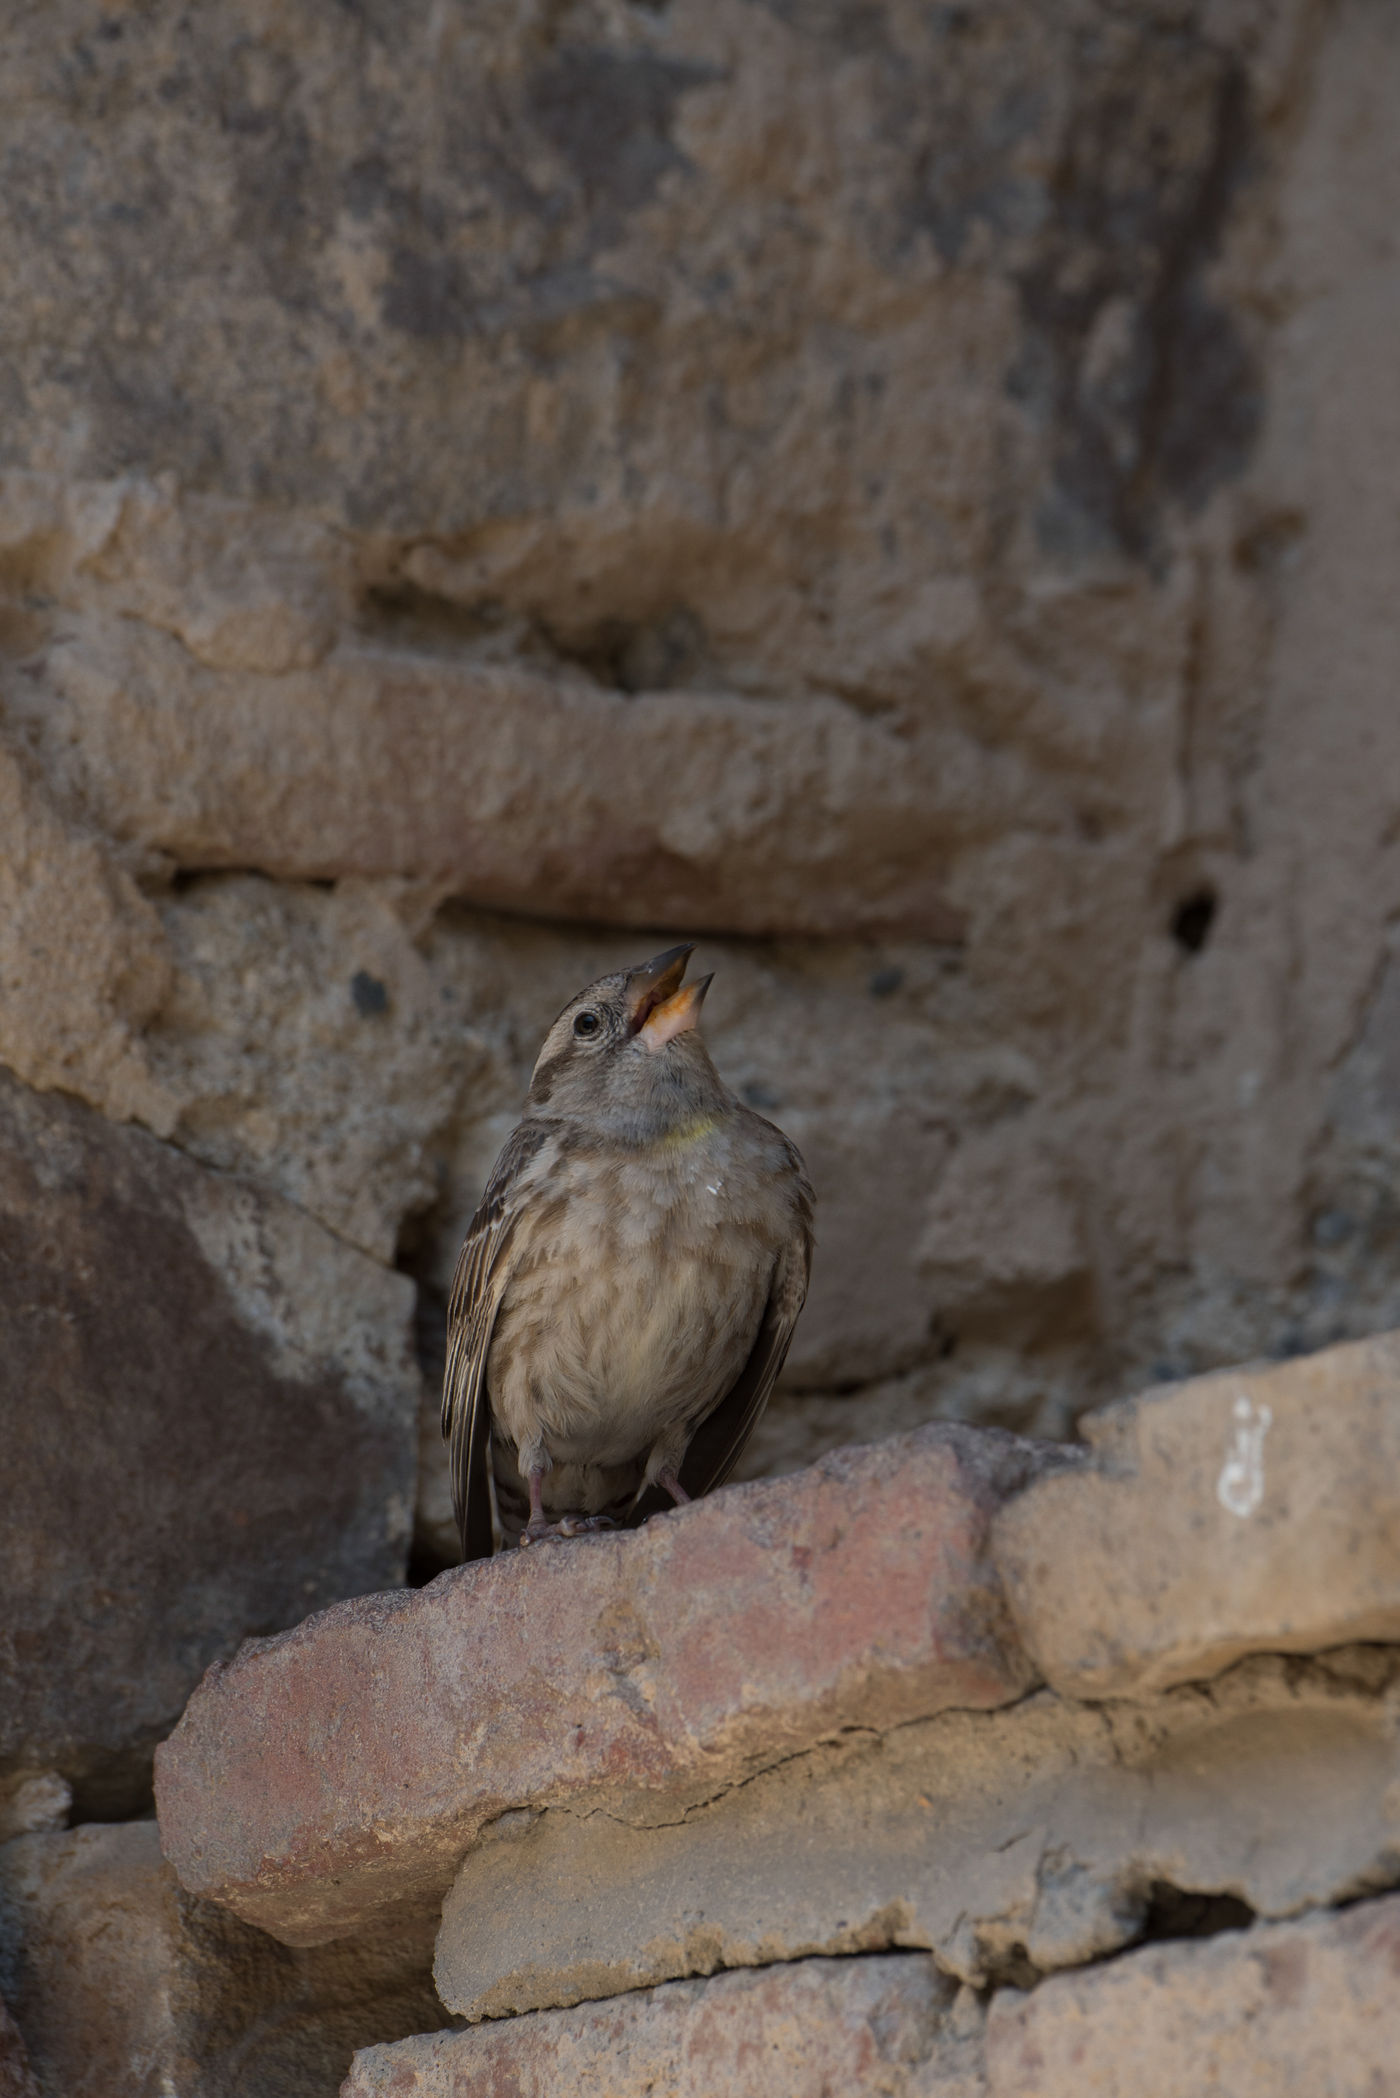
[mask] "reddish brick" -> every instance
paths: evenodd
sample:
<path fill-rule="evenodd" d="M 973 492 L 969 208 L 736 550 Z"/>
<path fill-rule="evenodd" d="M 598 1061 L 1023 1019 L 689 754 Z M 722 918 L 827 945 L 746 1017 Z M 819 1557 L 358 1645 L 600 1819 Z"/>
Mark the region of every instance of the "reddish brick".
<path fill-rule="evenodd" d="M 955 1706 L 986 1710 L 1020 1696 L 1032 1681 L 983 1547 L 999 1502 L 1065 1453 L 1002 1435 L 942 1425 L 829 1457 L 803 1474 L 733 1488 L 633 1533 L 589 1538 L 454 1570 L 420 1592 L 378 1595 L 339 1605 L 211 1670 L 157 1760 L 157 1793 L 163 1844 L 183 1882 L 290 1943 L 314 1943 L 357 1930 L 394 1902 L 438 1904 L 482 1826 L 512 1808 L 624 1797 L 666 1808 L 712 1796 L 742 1776 L 845 1726 L 884 1727 Z"/>
<path fill-rule="evenodd" d="M 940 1974 L 927 1954 L 900 1954 L 861 1959 L 817 1959 L 665 1986 L 584 2005 L 489 2023 L 465 2033 L 417 2037 L 357 2054 L 341 2098 L 478 2098 L 485 2093 L 510 2093 L 512 2098 L 574 2098 L 581 2092 L 635 2098 L 827 2098 L 834 2092 L 896 2098 L 981 2098 L 981 2011 L 974 1997 Z"/>

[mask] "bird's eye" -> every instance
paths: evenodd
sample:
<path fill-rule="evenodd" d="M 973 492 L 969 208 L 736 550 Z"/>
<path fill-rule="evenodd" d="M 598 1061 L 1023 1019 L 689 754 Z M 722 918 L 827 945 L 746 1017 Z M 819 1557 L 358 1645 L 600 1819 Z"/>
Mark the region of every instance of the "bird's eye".
<path fill-rule="evenodd" d="M 602 1023 L 598 1014 L 591 1010 L 584 1010 L 577 1015 L 573 1024 L 573 1031 L 576 1037 L 591 1038 L 599 1033 Z"/>

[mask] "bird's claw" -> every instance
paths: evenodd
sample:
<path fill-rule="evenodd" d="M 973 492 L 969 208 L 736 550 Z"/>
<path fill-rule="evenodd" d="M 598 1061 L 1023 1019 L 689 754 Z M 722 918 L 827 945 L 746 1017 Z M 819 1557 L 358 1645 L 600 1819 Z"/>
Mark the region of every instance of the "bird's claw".
<path fill-rule="evenodd" d="M 577 1515 L 567 1514 L 555 1521 L 532 1519 L 523 1530 L 519 1539 L 519 1549 L 541 1542 L 571 1538 L 591 1533 L 617 1529 L 620 1525 L 608 1515 Z"/>

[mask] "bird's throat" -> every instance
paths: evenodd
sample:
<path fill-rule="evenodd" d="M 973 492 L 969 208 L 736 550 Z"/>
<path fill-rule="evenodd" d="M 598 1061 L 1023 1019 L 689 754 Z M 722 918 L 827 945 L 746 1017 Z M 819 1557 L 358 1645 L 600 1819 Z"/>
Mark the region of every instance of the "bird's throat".
<path fill-rule="evenodd" d="M 701 1114 L 687 1120 L 662 1134 L 656 1141 L 657 1148 L 680 1149 L 695 1144 L 719 1128 L 720 1118 L 711 1114 Z"/>

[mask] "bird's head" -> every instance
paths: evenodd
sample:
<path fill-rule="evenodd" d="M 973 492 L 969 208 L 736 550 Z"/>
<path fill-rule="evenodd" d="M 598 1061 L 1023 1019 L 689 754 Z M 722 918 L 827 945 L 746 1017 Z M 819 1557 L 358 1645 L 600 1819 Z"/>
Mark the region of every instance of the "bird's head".
<path fill-rule="evenodd" d="M 726 1096 L 696 1027 L 712 976 L 682 985 L 693 942 L 667 950 L 646 963 L 601 977 L 571 1000 L 553 1024 L 540 1051 L 531 1080 L 529 1104 L 535 1111 L 590 1123 L 641 1140 L 708 1109 Z"/>

